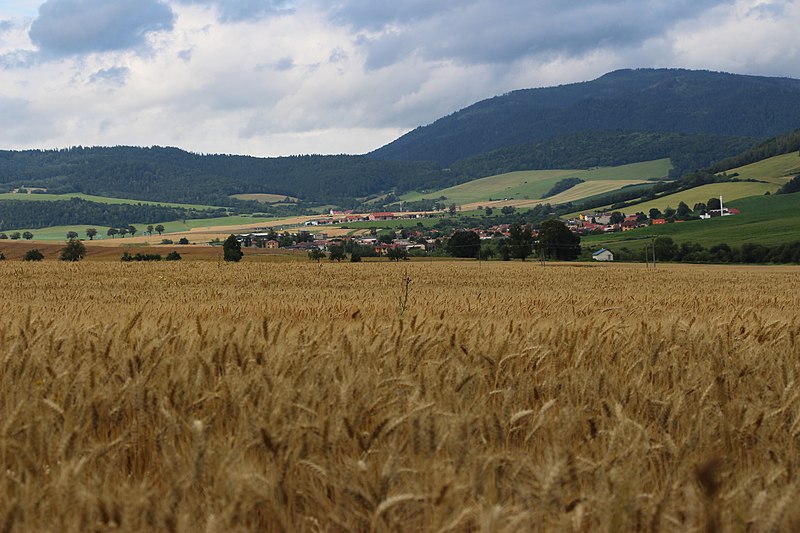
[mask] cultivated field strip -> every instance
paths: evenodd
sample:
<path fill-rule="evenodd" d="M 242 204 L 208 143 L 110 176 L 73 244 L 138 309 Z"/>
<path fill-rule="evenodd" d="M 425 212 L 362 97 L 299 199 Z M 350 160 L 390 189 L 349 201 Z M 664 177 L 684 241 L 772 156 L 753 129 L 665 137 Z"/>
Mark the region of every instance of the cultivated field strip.
<path fill-rule="evenodd" d="M 6 263 L 0 271 L 0 531 L 382 531 L 797 530 L 800 525 L 798 470 L 800 466 L 800 269 L 699 267 L 543 266 L 533 263 L 216 264 Z"/>

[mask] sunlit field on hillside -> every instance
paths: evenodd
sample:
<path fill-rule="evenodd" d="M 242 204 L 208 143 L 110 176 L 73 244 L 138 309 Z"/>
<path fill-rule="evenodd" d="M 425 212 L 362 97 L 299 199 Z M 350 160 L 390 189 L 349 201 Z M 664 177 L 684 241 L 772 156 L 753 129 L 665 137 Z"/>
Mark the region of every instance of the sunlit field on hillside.
<path fill-rule="evenodd" d="M 121 263 L 117 261 L 0 263 L 0 531 L 627 531 L 796 530 L 800 525 L 797 475 L 800 452 L 800 267 L 661 266 L 651 271 L 640 265 L 541 265 L 533 262 L 317 263 L 246 262 Z"/>

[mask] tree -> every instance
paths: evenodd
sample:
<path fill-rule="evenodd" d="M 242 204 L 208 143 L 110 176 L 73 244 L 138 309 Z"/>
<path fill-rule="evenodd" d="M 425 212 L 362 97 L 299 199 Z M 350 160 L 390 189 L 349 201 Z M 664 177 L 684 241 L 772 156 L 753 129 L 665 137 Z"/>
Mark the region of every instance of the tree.
<path fill-rule="evenodd" d="M 149 235 L 152 235 L 154 228 L 154 226 L 152 225 L 147 225 L 146 230 Z"/>
<path fill-rule="evenodd" d="M 0 233 L 0 240 L 6 240 L 8 239 L 8 235 L 5 233 Z"/>
<path fill-rule="evenodd" d="M 223 243 L 223 256 L 225 261 L 234 262 L 239 262 L 244 254 L 241 249 L 241 245 L 235 235 L 231 234 Z"/>
<path fill-rule="evenodd" d="M 160 236 L 164 231 L 165 229 L 163 225 L 159 224 L 155 226 L 155 230 Z"/>
<path fill-rule="evenodd" d="M 390 261 L 395 261 L 399 262 L 401 260 L 409 260 L 409 256 L 408 252 L 405 248 L 399 247 L 393 247 L 388 250 L 387 255 Z"/>
<path fill-rule="evenodd" d="M 580 254 L 580 237 L 575 234 L 562 222 L 556 219 L 551 219 L 542 223 L 539 235 L 539 248 L 541 256 L 546 259 L 554 258 L 563 261 L 568 261 L 575 260 Z"/>
<path fill-rule="evenodd" d="M 0 252 L 0 261 L 4 261 L 6 259 L 4 253 L 2 252 Z"/>
<path fill-rule="evenodd" d="M 354 249 L 351 253 L 350 257 L 350 261 L 353 262 L 360 262 L 362 261 L 362 257 L 360 252 L 356 249 Z"/>
<path fill-rule="evenodd" d="M 718 197 L 713 197 L 708 200 L 707 205 L 706 203 L 708 211 L 715 210 L 719 210 L 720 208 L 720 201 Z"/>
<path fill-rule="evenodd" d="M 456 213 L 456 205 L 455 203 L 451 203 L 448 207 L 448 213 L 451 215 L 455 215 Z"/>
<path fill-rule="evenodd" d="M 69 261 L 76 262 L 81 260 L 85 257 L 86 249 L 83 243 L 76 238 L 72 238 L 67 242 L 65 247 L 60 251 L 60 259 L 63 261 Z"/>
<path fill-rule="evenodd" d="M 509 236 L 506 240 L 508 253 L 509 257 L 524 260 L 531 255 L 533 248 L 532 228 L 528 225 L 523 225 L 519 223 L 514 223 L 509 229 Z"/>
<path fill-rule="evenodd" d="M 653 250 L 655 254 L 656 261 L 669 261 L 673 259 L 678 252 L 678 248 L 671 237 L 661 236 L 655 239 L 653 243 Z"/>
<path fill-rule="evenodd" d="M 30 231 L 26 231 L 22 233 L 22 238 L 26 240 L 30 240 L 33 239 L 34 235 Z"/>
<path fill-rule="evenodd" d="M 97 230 L 94 228 L 87 228 L 85 232 L 88 238 L 89 237 L 91 241 L 97 234 Z"/>
<path fill-rule="evenodd" d="M 454 257 L 465 258 L 472 258 L 476 257 L 480 249 L 480 236 L 474 231 L 464 230 L 466 231 L 456 231 L 450 238 L 447 243 L 447 250 L 450 255 Z"/>
<path fill-rule="evenodd" d="M 689 207 L 685 202 L 681 201 L 678 205 L 676 212 L 676 214 L 679 218 L 684 219 L 692 214 L 692 210 Z"/>
<path fill-rule="evenodd" d="M 124 239 L 126 234 L 128 233 L 128 228 L 126 227 L 122 227 L 117 230 L 118 232 L 122 237 Z"/>
<path fill-rule="evenodd" d="M 325 253 L 321 250 L 318 248 L 314 248 L 308 251 L 308 256 L 309 260 L 318 262 L 318 263 L 325 257 Z"/>
<path fill-rule="evenodd" d="M 78 233 L 74 231 L 68 231 L 66 235 L 68 241 L 69 240 L 74 240 L 78 238 Z"/>
<path fill-rule="evenodd" d="M 19 240 L 21 237 L 21 233 L 19 232 L 12 232 L 10 235 L 11 240 Z"/>
<path fill-rule="evenodd" d="M 793 193 L 800 192 L 800 175 L 793 178 L 782 186 L 777 192 L 777 194 L 789 194 Z"/>
<path fill-rule="evenodd" d="M 120 232 L 115 228 L 109 228 L 107 231 L 107 235 L 113 238 L 115 238 L 115 236 Z"/>
<path fill-rule="evenodd" d="M 347 258 L 345 252 L 344 246 L 338 245 L 332 245 L 329 250 L 329 260 L 334 261 L 340 262 L 342 260 Z"/>
<path fill-rule="evenodd" d="M 127 227 L 127 231 L 131 234 L 132 238 L 137 232 L 138 231 L 137 228 L 131 225 L 130 225 Z"/>
<path fill-rule="evenodd" d="M 182 237 L 178 242 L 179 245 L 186 245 L 190 244 L 190 243 L 187 237 Z"/>
<path fill-rule="evenodd" d="M 661 218 L 662 215 L 660 210 L 657 208 L 651 208 L 649 211 L 649 218 L 652 220 Z"/>
<path fill-rule="evenodd" d="M 44 259 L 44 255 L 37 249 L 34 249 L 27 251 L 23 258 L 23 261 L 41 261 Z"/>
<path fill-rule="evenodd" d="M 624 219 L 625 218 L 623 214 L 618 211 L 612 212 L 609 223 L 613 224 L 617 224 L 621 223 Z"/>
<path fill-rule="evenodd" d="M 705 204 L 701 202 L 695 204 L 692 211 L 698 214 L 704 214 L 708 211 L 707 210 L 706 204 Z"/>
<path fill-rule="evenodd" d="M 488 206 L 485 209 L 485 214 L 486 216 L 490 216 L 493 214 L 493 210 L 492 207 Z"/>
<path fill-rule="evenodd" d="M 516 210 L 516 208 L 512 206 L 505 206 L 501 208 L 501 212 L 502 214 L 507 216 L 513 214 Z"/>
<path fill-rule="evenodd" d="M 176 251 L 173 251 L 166 255 L 165 260 L 166 261 L 180 261 L 182 258 L 180 254 Z"/>

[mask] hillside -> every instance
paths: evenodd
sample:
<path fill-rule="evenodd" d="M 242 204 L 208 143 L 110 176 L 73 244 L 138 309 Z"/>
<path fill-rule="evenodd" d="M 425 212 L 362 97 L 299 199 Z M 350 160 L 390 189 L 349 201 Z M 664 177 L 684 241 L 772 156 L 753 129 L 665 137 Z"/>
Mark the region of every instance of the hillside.
<path fill-rule="evenodd" d="M 797 128 L 800 123 L 800 80 L 673 69 L 618 70 L 592 81 L 546 88 L 520 90 L 482 101 L 411 132 L 368 155 L 385 160 L 434 161 L 444 166 L 486 152 L 582 132 L 621 130 L 640 132 L 670 132 L 763 138 Z"/>
<path fill-rule="evenodd" d="M 590 248 L 605 247 L 611 248 L 625 246 L 631 249 L 639 248 L 655 236 L 670 236 L 678 243 L 689 242 L 697 242 L 707 247 L 722 243 L 726 243 L 732 246 L 739 246 L 745 243 L 757 243 L 765 245 L 772 245 L 800 241 L 800 193 L 782 195 L 754 196 L 733 201 L 725 205 L 741 210 L 741 214 L 733 216 L 647 227 L 626 232 L 607 235 L 587 236 L 582 239 L 582 245 Z"/>
<path fill-rule="evenodd" d="M 224 155 L 201 155 L 173 148 L 153 147 L 79 147 L 57 150 L 0 151 L 0 193 L 18 187 L 43 187 L 53 194 L 82 193 L 99 196 L 163 202 L 233 206 L 241 205 L 241 201 L 229 197 L 236 194 L 265 193 L 300 198 L 310 203 L 351 202 L 356 198 L 398 187 L 408 190 L 421 187 L 449 185 L 452 178 L 433 164 L 407 162 L 379 161 L 360 156 L 321 156 L 317 155 L 271 158 Z M 256 210 L 261 207 L 253 201 Z"/>
<path fill-rule="evenodd" d="M 587 170 L 571 169 L 538 170 L 507 173 L 474 180 L 451 187 L 425 193 L 408 193 L 400 198 L 406 201 L 446 197 L 445 203 L 468 204 L 479 202 L 491 205 L 491 199 L 511 199 L 500 203 L 504 205 L 524 206 L 539 203 L 544 195 L 559 181 L 568 177 L 577 177 L 584 181 L 566 192 L 546 199 L 551 203 L 565 202 L 621 188 L 625 186 L 667 176 L 670 169 L 670 160 L 662 159 L 616 167 Z"/>

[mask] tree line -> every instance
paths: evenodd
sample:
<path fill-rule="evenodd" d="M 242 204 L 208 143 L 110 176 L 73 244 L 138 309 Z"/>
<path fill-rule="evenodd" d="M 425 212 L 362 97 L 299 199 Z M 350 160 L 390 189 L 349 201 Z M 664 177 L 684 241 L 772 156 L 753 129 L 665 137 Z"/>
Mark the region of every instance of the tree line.
<path fill-rule="evenodd" d="M 128 227 L 129 221 L 144 220 L 179 220 L 220 217 L 227 215 L 226 209 L 199 210 L 144 204 L 109 204 L 89 201 L 78 198 L 68 200 L 44 201 L 0 200 L 0 231 L 15 228 L 40 228 L 67 225 L 94 225 L 118 227 Z"/>

